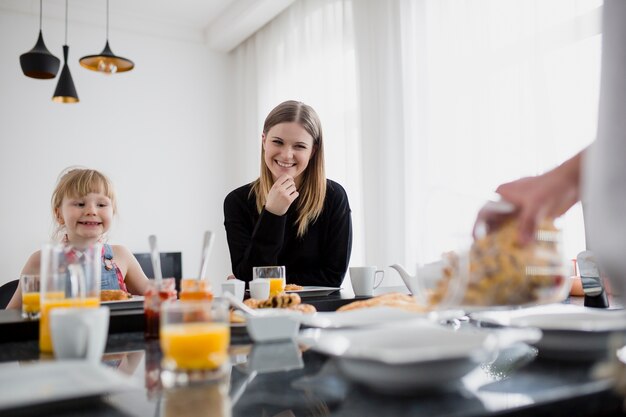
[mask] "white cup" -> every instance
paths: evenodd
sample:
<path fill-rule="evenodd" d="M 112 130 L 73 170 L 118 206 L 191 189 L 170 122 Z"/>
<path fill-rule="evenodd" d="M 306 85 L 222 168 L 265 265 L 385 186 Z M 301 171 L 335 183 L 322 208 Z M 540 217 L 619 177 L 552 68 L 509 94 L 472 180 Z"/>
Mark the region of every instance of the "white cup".
<path fill-rule="evenodd" d="M 353 290 L 356 296 L 373 296 L 373 290 L 381 284 L 384 278 L 384 270 L 378 270 L 373 266 L 369 267 L 350 267 L 349 269 L 351 282 L 352 284 Z M 376 277 L 380 272 L 381 278 L 377 285 L 375 282 Z"/>
<path fill-rule="evenodd" d="M 234 295 L 238 300 L 243 301 L 245 292 L 245 282 L 240 280 L 234 279 L 230 279 L 225 282 L 221 283 L 222 293 L 228 292 Z"/>
<path fill-rule="evenodd" d="M 270 282 L 265 279 L 258 279 L 252 280 L 249 284 L 250 290 L 250 294 L 251 298 L 258 300 L 265 300 L 269 298 L 270 292 Z"/>
<path fill-rule="evenodd" d="M 98 308 L 55 308 L 50 311 L 50 328 L 55 358 L 60 359 L 79 359 L 94 362 L 100 362 L 105 349 L 108 332 L 110 310 L 106 307 Z"/>

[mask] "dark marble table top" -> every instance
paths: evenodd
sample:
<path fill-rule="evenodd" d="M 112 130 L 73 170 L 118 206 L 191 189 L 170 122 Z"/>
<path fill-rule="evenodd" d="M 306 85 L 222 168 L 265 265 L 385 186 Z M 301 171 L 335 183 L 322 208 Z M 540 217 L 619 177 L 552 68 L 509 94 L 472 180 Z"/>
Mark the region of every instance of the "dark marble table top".
<path fill-rule="evenodd" d="M 597 416 L 622 415 L 622 399 L 612 393 L 609 381 L 593 379 L 592 372 L 596 363 L 575 361 L 559 361 L 542 359 L 535 348 L 520 342 L 508 347 L 455 383 L 439 390 L 410 392 L 399 396 L 379 393 L 357 383 L 349 382 L 341 373 L 335 360 L 290 342 L 269 344 L 253 344 L 244 330 L 232 331 L 230 374 L 218 383 L 185 388 L 165 389 L 160 384 L 160 366 L 161 354 L 158 341 L 145 341 L 142 331 L 112 332 L 108 338 L 104 364 L 125 374 L 143 388 L 137 391 L 107 395 L 94 399 L 12 411 L 10 415 L 83 416 L 263 416 L 272 417 L 315 416 L 528 416 Z M 55 360 L 39 354 L 37 340 L 6 341 L 0 345 L 0 366 L 24 366 L 34 362 Z M 338 294 L 323 301 L 322 306 L 354 299 L 352 294 Z M 461 326 L 473 326 L 468 321 Z"/>

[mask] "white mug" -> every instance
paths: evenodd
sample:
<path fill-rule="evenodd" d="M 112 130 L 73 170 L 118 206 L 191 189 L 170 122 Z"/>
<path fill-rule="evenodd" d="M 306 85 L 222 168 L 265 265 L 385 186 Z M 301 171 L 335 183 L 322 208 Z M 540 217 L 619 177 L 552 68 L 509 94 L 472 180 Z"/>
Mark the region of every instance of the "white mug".
<path fill-rule="evenodd" d="M 369 267 L 349 267 L 351 281 L 354 292 L 356 296 L 373 296 L 373 290 L 381 284 L 384 278 L 384 270 L 379 270 L 373 266 Z M 375 282 L 377 273 L 382 275 L 380 281 L 377 285 Z"/>
<path fill-rule="evenodd" d="M 221 283 L 222 293 L 228 292 L 234 295 L 238 300 L 243 301 L 245 293 L 245 282 L 235 279 L 230 279 L 225 282 Z"/>
<path fill-rule="evenodd" d="M 269 298 L 270 292 L 270 282 L 265 279 L 257 279 L 253 280 L 249 283 L 250 291 L 250 297 L 257 300 L 265 300 Z"/>
<path fill-rule="evenodd" d="M 79 359 L 94 362 L 100 362 L 105 349 L 108 333 L 110 309 L 105 307 L 97 308 L 55 308 L 50 311 L 50 328 L 53 345 L 54 354 L 57 359 Z"/>

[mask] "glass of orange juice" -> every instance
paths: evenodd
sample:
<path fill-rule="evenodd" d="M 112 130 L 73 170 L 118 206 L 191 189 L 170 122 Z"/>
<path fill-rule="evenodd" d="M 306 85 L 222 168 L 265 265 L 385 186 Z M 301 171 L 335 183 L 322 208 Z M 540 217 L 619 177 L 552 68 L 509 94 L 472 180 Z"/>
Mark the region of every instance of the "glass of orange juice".
<path fill-rule="evenodd" d="M 261 267 L 253 267 L 253 279 L 265 279 L 269 280 L 270 284 L 270 297 L 284 292 L 286 281 L 285 266 L 265 266 Z"/>
<path fill-rule="evenodd" d="M 161 307 L 160 336 L 160 345 L 163 354 L 161 380 L 165 387 L 185 385 L 201 382 L 218 380 L 230 371 L 230 365 L 228 351 L 230 343 L 229 310 L 225 300 L 215 299 L 211 301 L 205 300 L 168 301 L 163 303 Z"/>
<path fill-rule="evenodd" d="M 207 300 L 209 301 L 213 299 L 213 295 L 211 291 L 210 283 L 208 280 L 200 279 L 181 279 L 181 286 L 180 299 L 185 301 L 194 300 L 194 301 L 201 300 Z"/>
<path fill-rule="evenodd" d="M 35 319 L 39 317 L 40 309 L 40 279 L 39 275 L 22 275 L 20 278 L 20 283 L 22 295 L 22 318 Z"/>
<path fill-rule="evenodd" d="M 84 248 L 78 248 L 62 244 L 47 244 L 42 248 L 41 255 L 40 284 L 40 324 L 39 341 L 40 351 L 46 353 L 53 353 L 49 322 L 49 313 L 51 309 L 63 307 L 98 308 L 100 303 L 101 269 L 102 246 L 98 244 Z"/>

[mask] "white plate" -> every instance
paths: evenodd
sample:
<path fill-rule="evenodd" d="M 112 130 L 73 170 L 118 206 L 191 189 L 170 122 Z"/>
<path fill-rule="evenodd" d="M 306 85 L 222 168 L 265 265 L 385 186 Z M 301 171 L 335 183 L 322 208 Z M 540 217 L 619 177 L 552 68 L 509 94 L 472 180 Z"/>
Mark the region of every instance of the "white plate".
<path fill-rule="evenodd" d="M 471 313 L 470 317 L 476 321 L 505 326 L 532 327 L 541 329 L 543 333 L 543 338 L 535 343 L 541 356 L 545 357 L 572 360 L 586 359 L 591 360 L 603 358 L 607 354 L 608 340 L 611 334 L 618 332 L 626 332 L 626 312 L 622 310 L 608 310 L 561 304 L 548 305 L 507 311 L 487 311 Z"/>
<path fill-rule="evenodd" d="M 391 324 L 387 326 L 369 329 L 347 330 L 330 330 L 310 329 L 300 332 L 299 342 L 311 346 L 313 350 L 335 357 L 338 367 L 347 378 L 382 392 L 402 394 L 412 391 L 442 386 L 454 383 L 491 355 L 497 344 L 492 335 L 482 331 L 455 331 L 436 325 L 424 320 L 415 320 L 408 322 Z"/>
<path fill-rule="evenodd" d="M 312 286 L 305 286 L 300 290 L 288 290 L 284 292 L 288 293 L 292 293 L 297 294 L 301 297 L 326 296 L 342 289 L 339 287 L 334 287 Z"/>
<path fill-rule="evenodd" d="M 0 392 L 0 410 L 6 410 L 76 399 L 93 397 L 116 392 L 125 392 L 136 389 L 140 390 L 143 388 L 133 383 L 131 379 L 118 372 L 101 365 L 90 364 L 82 361 L 54 361 L 54 362 L 30 364 L 18 368 L 8 365 L 0 366 L 0 384 L 3 388 Z"/>
<path fill-rule="evenodd" d="M 300 318 L 301 324 L 311 327 L 324 328 L 341 328 L 354 327 L 373 326 L 396 321 L 428 317 L 423 313 L 411 312 L 397 308 L 387 307 L 373 307 L 341 312 L 320 312 L 308 315 L 302 315 Z"/>
<path fill-rule="evenodd" d="M 109 307 L 111 311 L 116 310 L 122 310 L 142 308 L 143 309 L 144 296 L 133 295 L 131 299 L 122 300 L 102 301 L 101 305 Z"/>

